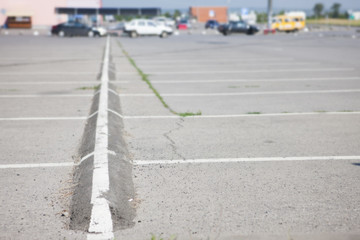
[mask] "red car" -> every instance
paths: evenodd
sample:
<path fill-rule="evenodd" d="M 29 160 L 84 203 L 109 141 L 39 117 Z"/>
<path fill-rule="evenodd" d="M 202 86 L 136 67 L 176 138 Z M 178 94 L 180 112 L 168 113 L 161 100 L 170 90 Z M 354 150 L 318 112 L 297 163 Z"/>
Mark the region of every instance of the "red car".
<path fill-rule="evenodd" d="M 184 20 L 179 20 L 181 21 L 177 22 L 177 29 L 181 30 L 185 30 L 191 28 L 191 25 L 189 21 L 185 19 L 182 19 Z"/>

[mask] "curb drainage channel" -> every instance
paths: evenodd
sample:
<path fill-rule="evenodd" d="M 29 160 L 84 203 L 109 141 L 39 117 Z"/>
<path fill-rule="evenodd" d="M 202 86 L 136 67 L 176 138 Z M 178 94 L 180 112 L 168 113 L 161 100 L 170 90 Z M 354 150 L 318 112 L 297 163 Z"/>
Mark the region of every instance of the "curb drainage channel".
<path fill-rule="evenodd" d="M 109 111 L 111 109 L 120 114 L 121 112 L 119 95 L 109 93 L 117 88 L 108 82 L 115 79 L 114 71 L 115 67 L 111 61 L 110 50 L 110 39 L 108 36 L 107 43 L 107 54 L 105 53 L 100 75 L 101 77 L 101 83 L 100 90 L 95 92 L 89 116 L 97 112 L 93 117 L 89 118 L 86 124 L 79 148 L 78 159 L 83 159 L 80 163 L 74 170 L 73 180 L 75 185 L 74 192 L 71 201 L 70 229 L 88 232 L 88 239 L 113 239 L 113 231 L 129 228 L 134 225 L 135 209 L 128 200 L 134 198 L 134 187 L 132 179 L 132 164 L 123 135 L 123 124 L 122 119 Z M 105 204 L 111 216 L 107 216 L 101 211 L 93 210 L 97 207 L 94 201 L 99 200 Z M 99 122 L 104 115 L 106 119 L 105 123 L 106 127 L 107 136 L 98 131 L 99 126 Z M 99 170 L 100 166 L 105 166 L 102 172 L 107 172 L 107 176 L 101 176 L 99 180 L 94 180 L 94 172 Z M 96 163 L 96 157 L 100 155 L 106 159 L 106 164 L 102 163 Z M 98 150 L 102 144 L 99 136 L 104 138 L 105 148 L 102 145 L 102 153 Z M 104 188 L 98 187 L 104 183 L 108 186 Z M 104 106 L 103 99 L 107 100 Z M 94 197 L 96 190 L 98 195 Z"/>

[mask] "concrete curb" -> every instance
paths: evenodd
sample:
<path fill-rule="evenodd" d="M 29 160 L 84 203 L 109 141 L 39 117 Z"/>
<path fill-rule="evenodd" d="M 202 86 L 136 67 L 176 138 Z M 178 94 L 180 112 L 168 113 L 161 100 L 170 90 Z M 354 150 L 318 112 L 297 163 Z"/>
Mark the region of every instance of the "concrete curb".
<path fill-rule="evenodd" d="M 135 218 L 135 209 L 132 205 L 132 201 L 135 197 L 135 193 L 132 178 L 132 164 L 123 135 L 123 123 L 121 118 L 108 111 L 108 149 L 110 190 L 104 194 L 110 208 L 113 225 L 113 230 L 125 229 L 134 226 L 133 218 Z M 97 115 L 96 113 L 99 108 L 99 95 L 97 90 L 93 98 L 93 101 L 89 115 L 95 114 L 87 120 L 78 153 L 81 163 L 75 168 L 73 179 L 75 185 L 71 205 L 70 229 L 88 232 L 92 208 L 91 200 L 93 180 L 94 158 L 93 153 L 95 149 L 95 142 Z M 108 108 L 118 113 L 121 113 L 120 102 L 119 96 L 111 93 L 117 89 L 109 83 L 108 86 L 109 90 L 108 95 Z M 115 80 L 115 66 L 111 61 L 112 57 L 110 55 L 109 74 L 109 80 Z"/>

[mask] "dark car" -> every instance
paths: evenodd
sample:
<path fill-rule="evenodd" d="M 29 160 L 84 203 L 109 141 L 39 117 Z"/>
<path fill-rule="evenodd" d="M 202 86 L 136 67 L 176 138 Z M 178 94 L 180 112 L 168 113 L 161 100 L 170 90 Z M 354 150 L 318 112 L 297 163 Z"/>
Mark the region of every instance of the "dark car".
<path fill-rule="evenodd" d="M 214 29 L 218 28 L 220 24 L 219 23 L 218 21 L 214 20 L 208 20 L 205 25 L 206 30 L 208 28 Z"/>
<path fill-rule="evenodd" d="M 227 35 L 233 33 L 244 33 L 250 35 L 252 35 L 258 32 L 259 30 L 256 26 L 247 24 L 246 22 L 242 21 L 232 21 L 227 24 L 221 25 L 218 27 L 218 31 L 224 35 L 226 36 Z"/>
<path fill-rule="evenodd" d="M 51 34 L 53 35 L 57 35 L 61 37 L 68 36 L 86 36 L 91 37 L 96 36 L 100 36 L 99 32 L 90 27 L 85 24 L 76 22 L 67 22 L 69 23 L 64 23 L 53 26 L 51 30 Z"/>

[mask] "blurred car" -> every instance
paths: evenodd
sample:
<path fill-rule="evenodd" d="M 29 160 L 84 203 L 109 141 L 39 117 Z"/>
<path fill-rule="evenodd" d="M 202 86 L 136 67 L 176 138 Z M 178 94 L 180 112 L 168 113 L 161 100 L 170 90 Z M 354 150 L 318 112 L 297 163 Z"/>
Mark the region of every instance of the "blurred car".
<path fill-rule="evenodd" d="M 177 29 L 181 30 L 184 29 L 184 30 L 187 29 L 191 28 L 191 26 L 190 22 L 186 19 L 181 19 L 181 20 L 177 22 Z"/>
<path fill-rule="evenodd" d="M 86 36 L 90 37 L 97 36 L 102 36 L 106 35 L 106 29 L 105 29 L 101 27 L 90 27 L 85 24 L 76 22 L 70 22 L 66 23 L 62 23 L 57 25 L 52 26 L 51 33 L 53 35 L 57 35 L 61 37 L 68 36 Z"/>
<path fill-rule="evenodd" d="M 124 22 L 120 22 L 115 25 L 112 25 L 107 28 L 108 35 L 109 34 L 113 36 L 118 36 L 122 34 L 124 29 L 125 24 Z"/>
<path fill-rule="evenodd" d="M 130 37 L 134 38 L 140 35 L 140 36 L 151 35 L 156 35 L 161 37 L 164 38 L 172 34 L 173 32 L 172 28 L 171 28 L 167 26 L 156 24 L 156 22 L 152 20 L 142 19 L 135 19 L 137 20 L 133 20 L 130 22 L 125 24 L 124 29 L 124 33 L 128 34 Z"/>
<path fill-rule="evenodd" d="M 207 29 L 209 28 L 213 29 L 217 29 L 219 26 L 220 25 L 218 21 L 214 20 L 208 20 L 205 25 L 206 30 Z"/>
<path fill-rule="evenodd" d="M 161 25 L 169 26 L 170 27 L 174 27 L 175 25 L 175 21 L 169 18 L 163 17 L 156 17 L 152 19 L 158 24 Z"/>
<path fill-rule="evenodd" d="M 105 36 L 107 35 L 107 31 L 104 27 L 100 26 L 94 26 L 96 27 L 92 27 L 92 29 L 94 32 L 95 36 Z"/>
<path fill-rule="evenodd" d="M 224 24 L 219 26 L 217 30 L 225 36 L 228 35 L 232 33 L 244 33 L 250 35 L 252 35 L 258 32 L 259 30 L 256 26 L 247 24 L 246 22 L 242 21 L 230 21 L 228 24 Z"/>

